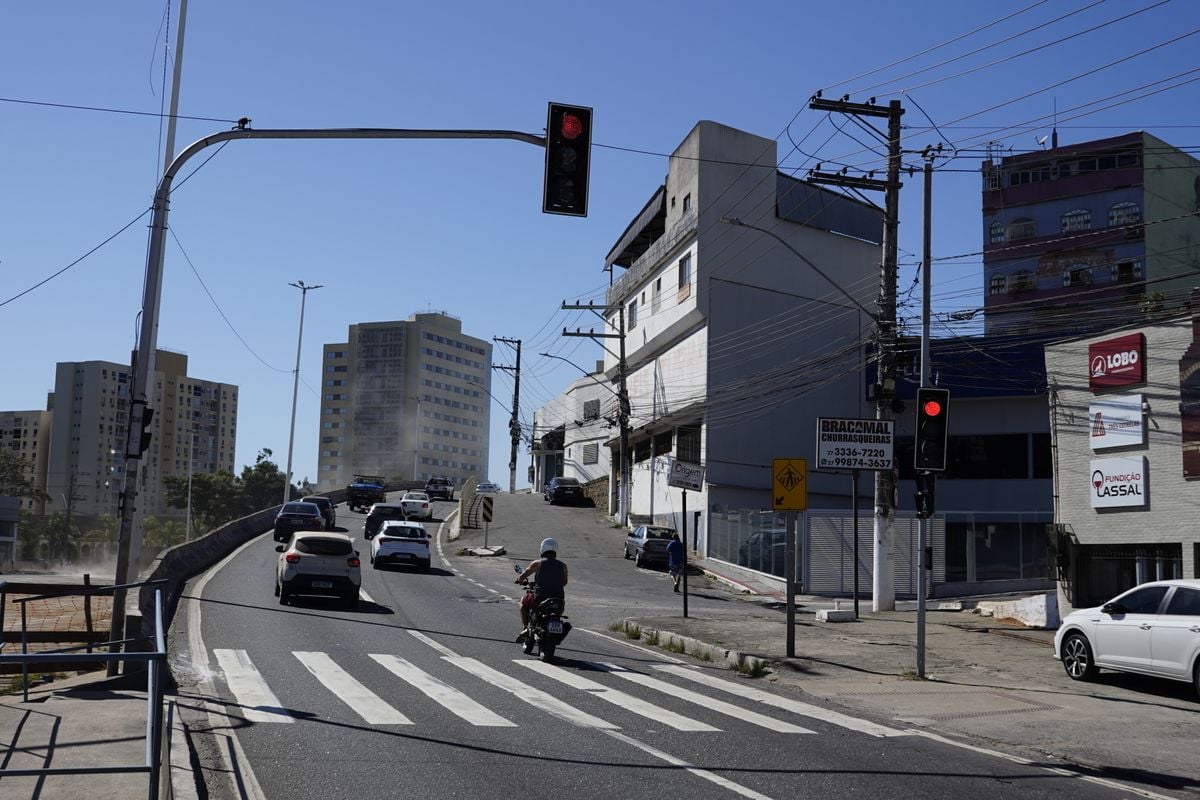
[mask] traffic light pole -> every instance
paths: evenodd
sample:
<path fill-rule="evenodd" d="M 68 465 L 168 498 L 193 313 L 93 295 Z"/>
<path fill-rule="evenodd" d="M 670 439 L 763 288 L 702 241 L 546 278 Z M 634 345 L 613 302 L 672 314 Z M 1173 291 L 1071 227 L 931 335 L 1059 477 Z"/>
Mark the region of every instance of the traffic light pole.
<path fill-rule="evenodd" d="M 921 339 L 920 348 L 920 387 L 927 387 L 931 376 L 930 351 L 931 260 L 932 160 L 927 156 L 923 173 L 924 181 L 924 235 L 922 273 Z M 929 515 L 919 515 L 918 558 L 916 671 L 918 678 L 925 678 L 926 576 L 931 565 L 927 563 L 927 549 L 931 523 Z M 933 488 L 935 479 L 933 472 L 927 474 L 928 487 Z"/>
<path fill-rule="evenodd" d="M 169 198 L 174 179 L 186 162 L 208 147 L 240 139 L 511 139 L 542 147 L 546 147 L 546 137 L 510 130 L 452 130 L 355 128 L 313 129 L 250 129 L 248 119 L 242 119 L 234 129 L 215 133 L 193 142 L 168 165 L 157 187 L 153 201 L 137 353 L 132 364 L 133 382 L 130 395 L 130 419 L 128 424 L 125 457 L 126 469 L 120 497 L 120 523 L 114 583 L 119 586 L 129 584 L 140 568 L 141 530 L 134 524 L 143 431 L 147 417 L 148 384 L 154 374 L 154 360 L 157 342 Z M 126 638 L 125 589 L 118 589 L 113 592 L 112 635 L 117 641 Z M 116 674 L 118 662 L 110 661 L 108 675 Z"/>

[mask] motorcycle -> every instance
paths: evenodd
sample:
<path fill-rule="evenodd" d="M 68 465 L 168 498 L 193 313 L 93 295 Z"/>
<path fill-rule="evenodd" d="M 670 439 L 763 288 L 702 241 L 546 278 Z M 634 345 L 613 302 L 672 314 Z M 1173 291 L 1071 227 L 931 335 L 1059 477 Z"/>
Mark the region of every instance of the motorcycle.
<path fill-rule="evenodd" d="M 523 645 L 524 653 L 528 655 L 533 653 L 536 647 L 543 662 L 552 662 L 555 650 L 570 631 L 571 625 L 564 613 L 565 603 L 564 598 L 547 598 L 536 604 L 530 609 L 529 622 L 524 632 Z M 534 594 L 534 587 L 527 579 L 521 582 L 528 596 Z M 519 565 L 513 568 L 518 575 L 523 571 Z"/>

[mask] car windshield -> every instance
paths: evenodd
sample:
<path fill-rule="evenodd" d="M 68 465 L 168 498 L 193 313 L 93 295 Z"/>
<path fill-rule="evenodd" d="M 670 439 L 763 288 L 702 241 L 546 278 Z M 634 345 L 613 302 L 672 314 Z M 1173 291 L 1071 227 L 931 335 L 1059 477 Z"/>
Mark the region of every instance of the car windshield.
<path fill-rule="evenodd" d="M 345 540 L 310 537 L 306 537 L 296 540 L 295 549 L 299 552 L 310 555 L 323 556 L 347 556 L 353 553 L 351 542 Z"/>
<path fill-rule="evenodd" d="M 369 514 L 380 517 L 402 517 L 404 514 L 402 506 L 375 506 Z"/>
<path fill-rule="evenodd" d="M 646 528 L 646 538 L 670 539 L 675 532 L 673 529 L 662 527 Z"/>
<path fill-rule="evenodd" d="M 295 502 L 297 503 L 289 503 L 284 506 L 281 513 L 294 514 L 315 515 L 319 515 L 319 509 L 315 506 L 309 503 Z"/>
<path fill-rule="evenodd" d="M 577 480 L 573 478 L 560 478 L 556 479 L 556 486 L 577 486 L 579 485 Z"/>
<path fill-rule="evenodd" d="M 424 530 L 406 526 L 394 526 L 386 526 L 383 531 L 383 538 L 424 539 L 426 535 Z"/>
<path fill-rule="evenodd" d="M 429 500 L 428 496 L 424 493 L 408 493 L 403 496 L 403 501 L 408 502 L 408 501 L 425 502 Z"/>

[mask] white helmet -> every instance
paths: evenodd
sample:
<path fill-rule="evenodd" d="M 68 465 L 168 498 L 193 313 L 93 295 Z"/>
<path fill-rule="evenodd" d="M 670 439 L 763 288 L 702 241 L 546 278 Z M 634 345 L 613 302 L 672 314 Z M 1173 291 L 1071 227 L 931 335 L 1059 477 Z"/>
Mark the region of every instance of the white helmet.
<path fill-rule="evenodd" d="M 557 540 L 551 537 L 544 538 L 540 544 L 539 555 L 544 555 L 546 552 L 551 551 L 557 553 L 558 549 L 558 545 Z"/>

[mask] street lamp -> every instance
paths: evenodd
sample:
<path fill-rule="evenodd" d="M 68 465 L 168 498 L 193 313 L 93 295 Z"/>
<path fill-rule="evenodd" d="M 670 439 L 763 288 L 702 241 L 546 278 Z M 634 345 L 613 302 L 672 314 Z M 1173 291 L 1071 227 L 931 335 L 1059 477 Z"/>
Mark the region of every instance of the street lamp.
<path fill-rule="evenodd" d="M 187 505 L 186 521 L 185 528 L 185 542 L 190 541 L 190 537 L 192 516 L 192 487 L 193 473 L 194 447 L 196 435 L 196 430 L 194 424 L 190 428 L 189 454 L 188 461 Z"/>
<path fill-rule="evenodd" d="M 421 400 L 420 396 L 408 396 L 407 400 L 415 401 L 416 405 L 413 445 L 414 443 L 414 462 L 413 481 L 419 480 L 418 470 L 420 445 L 421 422 L 420 417 L 420 408 Z"/>
<path fill-rule="evenodd" d="M 301 289 L 302 293 L 302 299 L 294 376 L 293 394 L 288 448 L 287 463 L 284 486 L 283 503 L 286 504 L 290 498 L 293 450 L 295 425 L 303 328 L 305 306 L 307 291 L 322 288 L 322 285 L 306 285 L 301 279 L 288 285 Z"/>

